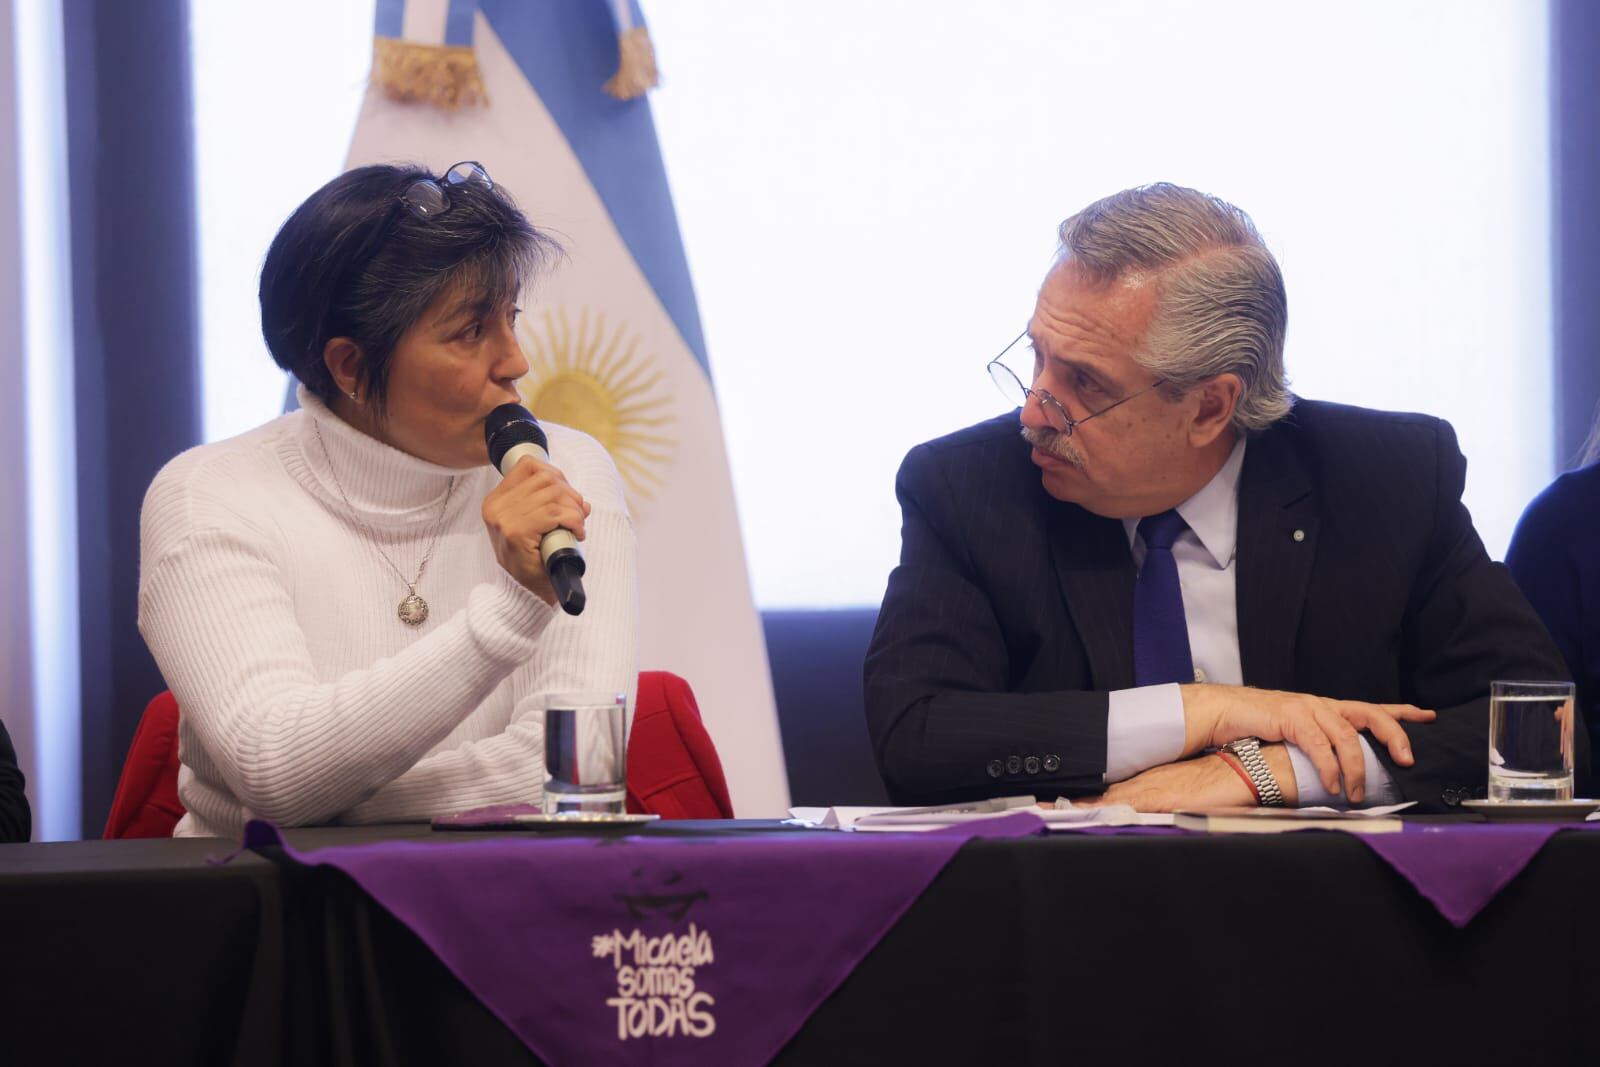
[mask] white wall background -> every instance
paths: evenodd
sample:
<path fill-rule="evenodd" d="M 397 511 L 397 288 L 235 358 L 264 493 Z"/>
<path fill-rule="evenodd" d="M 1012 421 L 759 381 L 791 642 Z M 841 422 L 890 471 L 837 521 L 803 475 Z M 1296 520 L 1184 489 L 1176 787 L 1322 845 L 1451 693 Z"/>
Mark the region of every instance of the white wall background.
<path fill-rule="evenodd" d="M 899 548 L 893 472 L 911 445 L 1003 410 L 982 366 L 1026 321 L 1061 218 L 1099 196 L 1136 183 L 1170 179 L 1224 196 L 1251 212 L 1283 265 L 1292 307 L 1288 360 L 1296 389 L 1306 396 L 1441 414 L 1454 422 L 1470 464 L 1467 499 L 1492 554 L 1500 555 L 1522 506 L 1551 476 L 1546 5 L 1535 0 L 1207 0 L 1013 0 L 997 4 L 829 0 L 678 0 L 646 4 L 665 84 L 652 96 L 707 333 L 758 603 L 765 607 L 877 603 Z M 371 3 L 282 2 L 265 8 L 196 0 L 194 19 L 207 436 L 228 436 L 278 411 L 283 385 L 258 337 L 254 275 L 275 228 L 304 196 L 339 170 L 356 113 L 369 53 Z M 296 54 L 295 79 L 283 78 L 283 54 Z"/>
<path fill-rule="evenodd" d="M 281 414 L 287 379 L 274 363 L 261 337 L 258 294 L 259 270 L 276 230 L 308 195 L 342 170 L 370 69 L 374 0 L 274 0 L 269 4 L 245 4 L 227 0 L 191 0 L 191 32 L 194 87 L 204 433 L 208 441 L 232 436 Z"/>
<path fill-rule="evenodd" d="M 0 318 L 0 386 L 5 464 L 0 480 L 0 602 L 6 609 L 0 628 L 0 674 L 8 700 L 1 709 L 28 784 L 35 840 L 76 839 L 80 830 L 80 685 L 75 472 L 74 391 L 63 42 L 60 5 L 8 1 L 0 5 L 0 53 L 10 60 L 0 84 L 0 145 L 5 145 L 0 184 Z"/>
<path fill-rule="evenodd" d="M 39 808 L 39 755 L 35 736 L 29 568 L 28 492 L 26 463 L 0 463 L 0 606 L 0 679 L 4 680 L 5 703 L 0 718 L 16 750 L 28 784 L 30 803 Z M 25 358 L 22 195 L 20 165 L 18 78 L 13 77 L 0 78 L 0 451 L 11 458 L 27 455 L 27 380 Z M 14 0 L 0 1 L 0 54 L 6 57 L 8 70 L 15 71 L 16 46 Z"/>

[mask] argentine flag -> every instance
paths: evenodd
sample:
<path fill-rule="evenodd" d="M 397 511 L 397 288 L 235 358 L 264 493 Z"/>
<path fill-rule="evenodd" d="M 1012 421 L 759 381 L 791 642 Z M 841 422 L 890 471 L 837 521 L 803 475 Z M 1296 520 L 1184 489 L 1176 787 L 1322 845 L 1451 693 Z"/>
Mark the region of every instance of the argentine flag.
<path fill-rule="evenodd" d="M 722 759 L 736 812 L 749 817 L 780 815 L 789 798 L 763 636 L 751 594 L 722 432 L 693 291 L 645 92 L 655 81 L 654 59 L 638 8 L 623 0 L 377 0 L 373 73 L 347 164 L 415 161 L 437 172 L 460 160 L 478 160 L 539 227 L 555 234 L 568 258 L 529 295 L 518 331 L 531 368 L 521 390 L 537 417 L 584 430 L 606 446 L 625 481 L 638 539 L 641 668 L 670 670 L 689 680 Z"/>

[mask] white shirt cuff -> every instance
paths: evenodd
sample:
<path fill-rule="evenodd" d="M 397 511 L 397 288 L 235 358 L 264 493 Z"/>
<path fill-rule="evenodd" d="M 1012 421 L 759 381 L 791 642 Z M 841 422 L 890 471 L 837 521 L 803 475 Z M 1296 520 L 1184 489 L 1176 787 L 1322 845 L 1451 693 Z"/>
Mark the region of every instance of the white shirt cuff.
<path fill-rule="evenodd" d="M 1182 757 L 1185 735 L 1185 721 L 1181 691 L 1177 684 L 1164 684 L 1110 692 L 1107 724 L 1106 785 L 1121 781 L 1152 767 L 1173 762 Z"/>
<path fill-rule="evenodd" d="M 1399 803 L 1402 797 L 1387 770 L 1374 753 L 1365 735 L 1359 737 L 1365 768 L 1366 788 L 1364 798 L 1359 804 L 1350 805 L 1345 796 L 1335 797 L 1327 792 L 1311 760 L 1298 748 L 1292 745 L 1287 746 L 1298 795 L 1297 805 L 1301 807 L 1328 806 L 1339 808 L 1376 806 Z"/>

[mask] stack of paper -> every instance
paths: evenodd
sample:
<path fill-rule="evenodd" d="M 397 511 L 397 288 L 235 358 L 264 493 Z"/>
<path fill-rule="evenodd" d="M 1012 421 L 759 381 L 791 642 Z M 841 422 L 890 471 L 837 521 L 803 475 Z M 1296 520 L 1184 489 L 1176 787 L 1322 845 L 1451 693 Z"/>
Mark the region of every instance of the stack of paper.
<path fill-rule="evenodd" d="M 820 827 L 869 832 L 904 831 L 925 831 L 993 818 L 1016 811 L 1029 811 L 1042 819 L 1050 831 L 1078 829 L 1098 825 L 1173 825 L 1172 815 L 1140 813 L 1125 805 L 1098 807 L 1073 806 L 1065 799 L 1057 800 L 1053 806 L 1040 806 L 1033 796 L 1019 796 L 956 804 L 922 807 L 863 807 L 795 808 L 790 810 L 791 818 Z"/>
<path fill-rule="evenodd" d="M 1414 801 L 1399 804 L 1363 809 L 1341 810 L 1325 807 L 1291 808 L 1250 807 L 1209 809 L 1202 811 L 1180 811 L 1175 814 L 1175 825 L 1181 828 L 1214 833 L 1266 833 L 1313 829 L 1328 829 L 1367 834 L 1402 831 L 1403 823 L 1394 813 L 1412 806 Z"/>

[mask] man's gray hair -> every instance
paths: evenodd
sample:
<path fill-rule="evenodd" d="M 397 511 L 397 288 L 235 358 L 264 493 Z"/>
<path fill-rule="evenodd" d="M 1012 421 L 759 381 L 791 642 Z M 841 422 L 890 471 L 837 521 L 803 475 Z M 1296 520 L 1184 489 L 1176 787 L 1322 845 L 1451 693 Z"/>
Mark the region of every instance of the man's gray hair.
<path fill-rule="evenodd" d="M 1244 386 L 1232 417 L 1233 425 L 1243 431 L 1262 431 L 1289 413 L 1293 400 L 1287 389 L 1283 361 L 1287 316 L 1286 296 L 1280 270 L 1247 213 L 1220 199 L 1167 182 L 1122 191 L 1096 202 L 1063 222 L 1059 229 L 1062 253 L 1099 283 L 1148 277 L 1157 287 L 1157 306 L 1148 332 L 1134 359 L 1170 384 L 1163 390 L 1172 397 L 1218 374 L 1233 373 Z"/>

